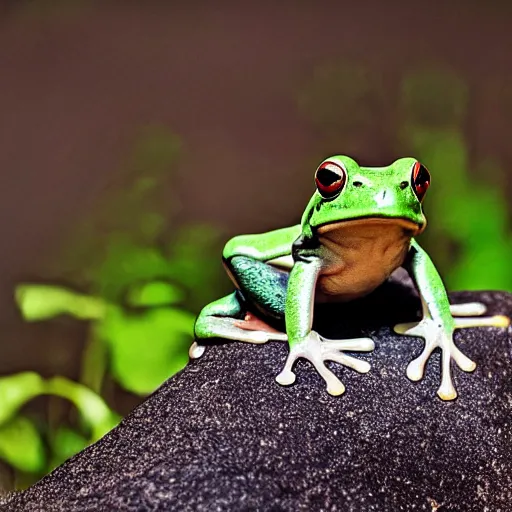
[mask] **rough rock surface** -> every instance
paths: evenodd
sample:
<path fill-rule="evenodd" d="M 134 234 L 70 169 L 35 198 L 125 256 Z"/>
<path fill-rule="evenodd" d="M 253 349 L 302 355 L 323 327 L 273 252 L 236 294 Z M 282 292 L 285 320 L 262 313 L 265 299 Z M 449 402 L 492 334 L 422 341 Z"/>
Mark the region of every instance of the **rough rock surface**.
<path fill-rule="evenodd" d="M 388 327 L 397 321 L 408 321 L 417 315 L 418 301 L 409 290 L 397 284 L 389 284 L 364 300 L 342 308 L 324 307 L 318 314 L 320 329 L 329 337 L 370 335 L 376 342 L 375 352 L 361 357 L 372 362 L 372 371 L 365 375 L 331 365 L 348 388 L 343 397 L 329 397 L 320 379 L 304 361 L 297 365 L 297 384 L 285 389 L 273 381 L 286 357 L 286 345 L 275 342 L 259 346 L 231 342 L 208 347 L 205 355 L 163 385 L 108 435 L 64 464 L 27 491 L 11 497 L 0 509 L 5 511 L 138 510 L 323 510 L 392 512 L 422 510 L 446 512 L 512 511 L 512 345 L 509 329 L 482 328 L 459 331 L 456 337 L 459 345 L 479 365 L 472 375 L 454 370 L 459 399 L 444 403 L 435 395 L 439 382 L 439 357 L 437 353 L 428 367 L 425 380 L 412 384 L 404 374 L 408 362 L 419 353 L 422 343 L 419 339 L 394 335 Z M 491 313 L 512 314 L 512 295 L 496 292 L 452 294 L 452 303 L 479 300 L 487 304 Z"/>

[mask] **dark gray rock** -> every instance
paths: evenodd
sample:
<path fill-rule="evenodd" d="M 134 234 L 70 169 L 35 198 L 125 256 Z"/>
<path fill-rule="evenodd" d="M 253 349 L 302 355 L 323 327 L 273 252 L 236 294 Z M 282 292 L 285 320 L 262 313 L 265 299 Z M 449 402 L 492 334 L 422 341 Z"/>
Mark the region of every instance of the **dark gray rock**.
<path fill-rule="evenodd" d="M 391 283 L 364 300 L 346 306 L 324 307 L 317 315 L 322 332 L 331 337 L 370 335 L 376 340 L 376 352 L 361 357 L 372 362 L 372 372 L 363 375 L 331 365 L 348 388 L 343 397 L 329 397 L 316 373 L 305 362 L 299 362 L 297 384 L 285 389 L 273 381 L 283 365 L 287 351 L 284 344 L 274 343 L 258 346 L 235 343 L 220 344 L 207 349 L 205 355 L 163 385 L 107 436 L 76 456 L 28 490 L 12 497 L 0 508 L 5 511 L 136 510 L 291 510 L 389 511 L 436 510 L 436 501 L 441 512 L 512 511 L 512 374 L 510 330 L 483 328 L 460 331 L 456 336 L 460 347 L 479 364 L 473 374 L 454 371 L 459 398 L 453 402 L 443 402 L 435 396 L 439 381 L 439 355 L 435 355 L 422 382 L 412 383 L 405 376 L 406 365 L 421 350 L 421 340 L 393 335 L 389 326 L 398 321 L 408 321 L 417 315 L 418 301 L 409 290 Z M 512 295 L 496 292 L 452 294 L 453 303 L 480 300 L 488 305 L 491 313 L 512 314 Z"/>

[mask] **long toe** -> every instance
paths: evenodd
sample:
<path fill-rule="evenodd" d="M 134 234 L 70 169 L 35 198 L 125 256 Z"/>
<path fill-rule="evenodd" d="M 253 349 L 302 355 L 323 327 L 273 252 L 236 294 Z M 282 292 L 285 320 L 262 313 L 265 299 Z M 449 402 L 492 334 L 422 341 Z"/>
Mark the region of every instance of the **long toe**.
<path fill-rule="evenodd" d="M 407 377 L 412 381 L 418 381 L 422 379 L 424 372 L 425 361 L 424 358 L 417 358 L 409 363 L 406 372 Z"/>
<path fill-rule="evenodd" d="M 325 355 L 325 360 L 332 361 L 351 368 L 360 373 L 367 373 L 371 369 L 371 365 L 367 361 L 363 361 L 355 358 L 351 356 L 338 352 L 330 352 Z"/>
<path fill-rule="evenodd" d="M 368 352 L 373 351 L 375 347 L 374 341 L 370 338 L 357 338 L 351 339 L 333 340 L 322 338 L 324 340 L 322 346 L 329 350 L 355 351 L 359 351 Z"/>
<path fill-rule="evenodd" d="M 457 393 L 452 383 L 451 382 L 447 382 L 442 384 L 439 388 L 437 392 L 438 396 L 443 400 L 448 401 L 453 400 L 457 397 Z"/>
<path fill-rule="evenodd" d="M 293 371 L 285 369 L 279 373 L 276 378 L 276 381 L 280 384 L 284 386 L 290 385 L 294 383 L 296 379 L 296 376 Z"/>
<path fill-rule="evenodd" d="M 205 346 L 203 345 L 199 345 L 195 340 L 191 345 L 189 349 L 189 357 L 192 359 L 196 359 L 200 358 L 203 354 L 205 350 Z"/>

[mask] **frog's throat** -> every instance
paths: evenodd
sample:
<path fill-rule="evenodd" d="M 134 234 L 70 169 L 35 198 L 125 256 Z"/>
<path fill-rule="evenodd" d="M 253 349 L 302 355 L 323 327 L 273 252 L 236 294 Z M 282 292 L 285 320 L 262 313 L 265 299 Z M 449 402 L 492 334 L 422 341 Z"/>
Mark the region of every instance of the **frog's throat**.
<path fill-rule="evenodd" d="M 321 235 L 336 230 L 362 226 L 380 226 L 384 229 L 388 226 L 393 225 L 401 227 L 408 236 L 415 237 L 425 230 L 426 224 L 418 224 L 406 218 L 394 217 L 382 217 L 370 216 L 355 219 L 345 220 L 325 224 L 315 227 L 317 233 Z"/>

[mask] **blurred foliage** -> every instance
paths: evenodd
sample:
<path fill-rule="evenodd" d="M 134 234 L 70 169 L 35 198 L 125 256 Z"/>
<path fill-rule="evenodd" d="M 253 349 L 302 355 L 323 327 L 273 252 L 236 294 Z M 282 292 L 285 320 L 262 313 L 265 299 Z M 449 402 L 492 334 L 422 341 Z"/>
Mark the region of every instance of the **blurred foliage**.
<path fill-rule="evenodd" d="M 74 433 L 75 438 L 84 439 L 82 445 L 96 441 L 118 423 L 119 417 L 112 411 L 101 397 L 85 386 L 62 377 L 44 379 L 34 372 L 26 372 L 0 378 L 0 457 L 16 470 L 40 476 L 65 460 L 67 445 L 62 445 L 48 457 L 42 431 L 38 429 L 34 420 L 19 412 L 27 402 L 41 395 L 50 395 L 68 400 L 77 408 L 81 422 L 81 429 Z M 57 430 L 56 435 L 63 436 Z"/>
<path fill-rule="evenodd" d="M 64 314 L 89 323 L 88 338 L 83 352 L 80 383 L 59 376 L 46 380 L 35 373 L 29 372 L 0 378 L 0 457 L 18 472 L 18 486 L 29 483 L 103 435 L 118 421 L 119 417 L 108 405 L 105 391 L 109 382 L 114 382 L 123 389 L 138 396 L 144 396 L 153 391 L 167 378 L 183 368 L 188 360 L 188 348 L 192 340 L 194 313 L 216 293 L 220 264 L 211 254 L 220 252 L 218 233 L 212 226 L 190 225 L 172 229 L 172 219 L 180 204 L 169 195 L 171 179 L 177 167 L 181 150 L 180 139 L 163 127 L 148 127 L 142 131 L 131 156 L 118 172 L 118 180 L 73 233 L 53 272 L 66 276 L 69 286 L 32 283 L 21 283 L 15 289 L 15 300 L 26 322 L 49 321 Z M 51 395 L 69 400 L 78 410 L 78 421 L 51 422 L 44 418 L 29 418 L 20 410 L 24 404 L 41 395 Z"/>
<path fill-rule="evenodd" d="M 199 308 L 213 298 L 211 294 L 220 288 L 220 264 L 210 255 L 220 253 L 218 232 L 208 225 L 189 225 L 176 228 L 173 224 L 180 203 L 169 195 L 171 177 L 177 169 L 182 148 L 180 140 L 166 128 L 156 126 L 144 128 L 129 159 L 119 168 L 118 179 L 74 231 L 61 258 L 57 256 L 52 274 L 64 277 L 68 285 L 23 283 L 16 287 L 15 299 L 26 322 L 49 321 L 64 314 L 88 323 L 88 337 L 82 356 L 81 376 L 78 383 L 62 377 L 43 378 L 32 371 L 0 378 L 0 458 L 18 472 L 18 482 L 29 483 L 107 432 L 120 418 L 109 405 L 106 391 L 111 381 L 132 394 L 145 396 L 186 364 L 194 317 Z M 496 288 L 512 290 L 512 272 L 509 267 L 512 245 L 508 227 L 508 206 L 499 182 L 503 172 L 494 160 L 470 158 L 464 127 L 471 104 L 471 92 L 463 80 L 452 72 L 434 68 L 410 72 L 397 84 L 391 84 L 387 77 L 361 64 L 333 63 L 317 68 L 311 82 L 299 92 L 298 107 L 320 134 L 321 154 L 339 150 L 341 144 L 347 154 L 368 154 L 368 135 L 387 144 L 398 157 L 413 154 L 432 170 L 434 185 L 425 199 L 429 226 L 421 240 L 439 267 L 450 289 Z M 45 418 L 27 412 L 25 404 L 44 395 L 70 401 L 77 416 L 70 414 L 67 421 L 50 421 L 50 410 Z"/>
<path fill-rule="evenodd" d="M 490 160 L 480 161 L 470 154 L 464 131 L 470 96 L 467 87 L 460 77 L 450 73 L 430 70 L 418 72 L 406 78 L 403 84 L 403 97 L 404 124 L 400 135 L 405 145 L 433 171 L 433 185 L 429 202 L 429 216 L 430 224 L 425 243 L 443 268 L 448 287 L 455 289 L 504 289 L 512 292 L 512 270 L 509 263 L 512 258 L 512 238 L 509 231 L 507 199 L 502 189 L 492 182 L 498 182 L 502 172 L 498 165 Z"/>
<path fill-rule="evenodd" d="M 178 296 L 178 290 L 169 284 L 161 282 L 152 282 L 141 287 L 137 285 L 135 289 L 136 293 L 129 292 L 143 308 L 136 312 L 97 297 L 82 295 L 60 287 L 40 285 L 20 285 L 17 290 L 17 301 L 26 321 L 37 321 L 46 320 L 59 315 L 68 314 L 78 319 L 91 321 L 89 351 L 94 350 L 94 355 L 86 352 L 87 362 L 84 366 L 83 381 L 96 392 L 100 392 L 103 376 L 106 366 L 102 358 L 109 356 L 109 369 L 115 381 L 128 391 L 141 395 L 149 394 L 168 377 L 182 368 L 188 360 L 187 349 L 190 343 L 194 320 L 194 315 L 171 305 Z"/>
<path fill-rule="evenodd" d="M 471 93 L 464 80 L 452 71 L 429 67 L 411 71 L 402 78 L 401 83 L 389 90 L 385 76 L 358 63 L 340 62 L 318 67 L 312 79 L 301 91 L 298 97 L 298 107 L 322 135 L 322 152 L 327 153 L 339 151 L 354 155 L 368 155 L 368 134 L 383 125 L 388 134 L 380 133 L 378 139 L 387 141 L 397 157 L 412 155 L 422 161 L 431 171 L 433 184 L 426 198 L 426 210 L 429 226 L 420 240 L 435 261 L 449 289 L 502 289 L 512 291 L 512 240 L 508 224 L 509 211 L 505 194 L 499 184 L 504 171 L 490 158 L 479 160 L 469 153 L 469 144 L 465 135 L 466 120 L 471 104 Z"/>

